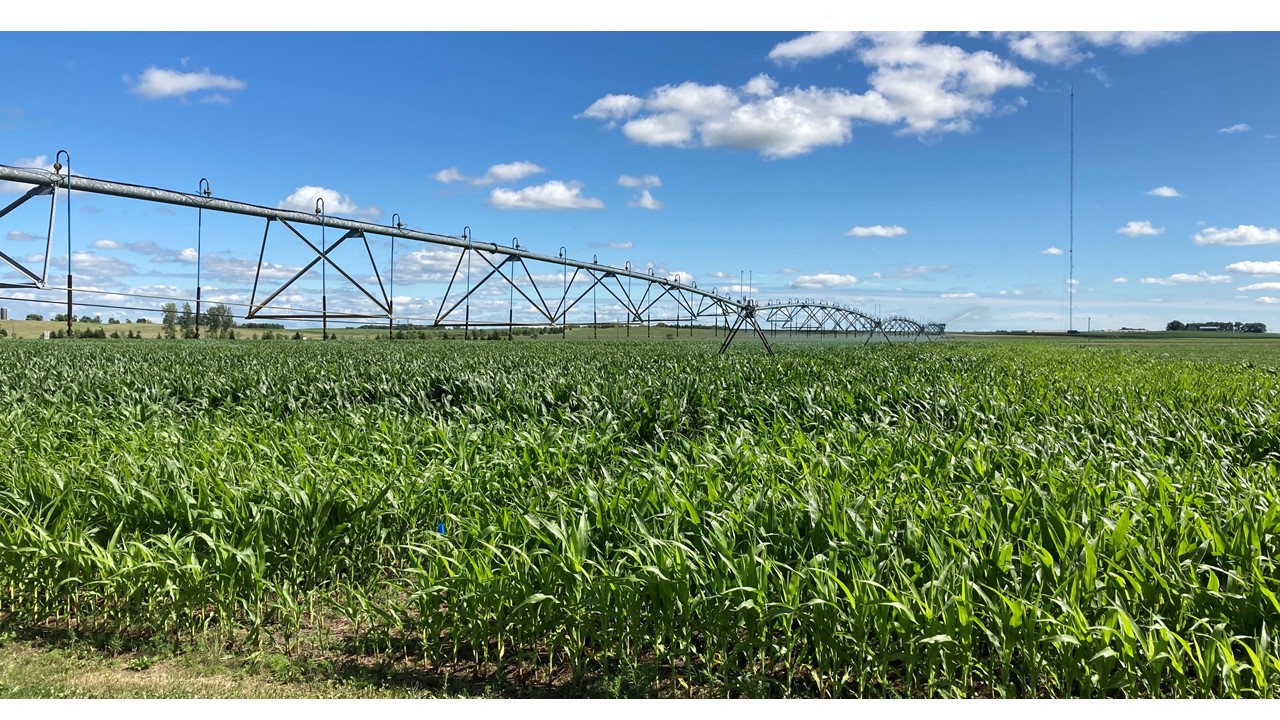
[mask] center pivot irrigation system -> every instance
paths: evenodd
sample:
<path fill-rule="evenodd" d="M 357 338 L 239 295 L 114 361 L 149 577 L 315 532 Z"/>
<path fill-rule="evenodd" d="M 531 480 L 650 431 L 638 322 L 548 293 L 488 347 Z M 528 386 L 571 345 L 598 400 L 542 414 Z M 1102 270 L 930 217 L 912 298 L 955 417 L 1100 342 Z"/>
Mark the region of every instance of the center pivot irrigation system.
<path fill-rule="evenodd" d="M 469 227 L 458 237 L 407 229 L 397 213 L 389 226 L 326 215 L 320 199 L 314 213 L 278 209 L 214 197 L 205 178 L 195 194 L 71 175 L 69 154 L 61 151 L 53 171 L 0 165 L 0 179 L 33 186 L 24 195 L 0 210 L 0 219 L 34 198 L 50 196 L 50 207 L 43 266 L 39 273 L 0 250 L 0 259 L 27 278 L 17 282 L 0 281 L 0 287 L 63 290 L 48 285 L 49 260 L 54 236 L 58 189 L 66 189 L 68 208 L 72 191 L 196 208 L 198 233 L 202 230 L 204 211 L 263 218 L 265 223 L 252 291 L 243 319 L 320 320 L 327 339 L 329 321 L 386 319 L 390 337 L 397 322 L 424 320 L 434 327 L 507 328 L 510 334 L 516 326 L 584 326 L 589 323 L 570 322 L 568 314 L 590 294 L 593 300 L 591 326 L 599 328 L 599 316 L 593 305 L 598 290 L 609 294 L 623 309 L 628 334 L 632 325 L 644 326 L 649 333 L 656 322 L 679 329 L 686 320 L 691 334 L 696 321 L 712 320 L 718 336 L 723 324 L 724 338 L 719 351 L 725 352 L 739 331 L 749 327 L 772 355 L 769 332 L 865 337 L 864 344 L 878 334 L 886 341 L 945 338 L 944 323 L 920 323 L 904 316 L 876 317 L 851 307 L 807 298 L 759 303 L 746 295 L 735 299 L 729 291 L 699 289 L 696 282 L 684 283 L 679 276 L 667 278 L 643 271 L 568 258 L 563 247 L 556 257 L 529 251 L 514 241 L 511 247 L 472 241 Z M 434 319 L 398 317 L 367 238 L 371 235 L 390 238 L 393 260 L 396 239 L 461 250 Z M 272 291 L 260 292 L 267 246 L 273 223 L 282 226 L 285 237 L 300 241 L 315 254 L 312 260 Z M 376 307 L 374 313 L 332 312 L 328 309 L 327 272 L 330 266 Z M 322 286 L 320 311 L 274 306 L 272 302 L 320 263 Z M 507 322 L 471 319 L 470 300 L 487 282 L 508 289 Z M 372 278 L 358 279 L 338 265 L 330 255 L 347 241 L 361 241 L 373 270 Z M 68 331 L 71 327 L 73 291 L 70 214 L 68 210 L 67 229 L 68 274 L 66 282 Z M 516 293 L 532 308 L 536 322 L 514 322 Z M 532 273 L 529 263 L 542 270 L 549 266 L 559 271 L 561 288 L 554 288 L 553 275 Z M 197 247 L 196 328 L 202 310 Z M 300 227 L 320 227 L 319 245 L 301 232 Z M 324 231 L 331 228 L 345 233 L 330 244 Z M 663 316 L 674 306 L 674 317 L 654 317 L 653 312 L 661 301 Z M 387 276 L 394 290 L 394 261 Z M 473 283 L 472 264 L 483 274 Z"/>

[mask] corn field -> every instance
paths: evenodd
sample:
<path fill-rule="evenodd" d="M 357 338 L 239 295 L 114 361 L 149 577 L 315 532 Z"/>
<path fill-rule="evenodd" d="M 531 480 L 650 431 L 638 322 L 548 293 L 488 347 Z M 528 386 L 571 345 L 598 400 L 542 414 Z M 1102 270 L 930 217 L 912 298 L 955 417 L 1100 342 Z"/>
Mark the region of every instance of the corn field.
<path fill-rule="evenodd" d="M 433 668 L 465 667 L 488 677 L 582 685 L 619 677 L 632 694 L 665 694 L 686 686 L 721 696 L 1272 697 L 1280 694 L 1280 571 L 1280 377 L 1273 368 L 1034 344 L 784 347 L 775 359 L 749 349 L 722 356 L 699 344 L 544 342 L 519 343 L 0 343 L 0 630 L 166 639 L 179 645 L 215 636 L 242 644 L 334 642 L 357 654 L 401 653 Z"/>

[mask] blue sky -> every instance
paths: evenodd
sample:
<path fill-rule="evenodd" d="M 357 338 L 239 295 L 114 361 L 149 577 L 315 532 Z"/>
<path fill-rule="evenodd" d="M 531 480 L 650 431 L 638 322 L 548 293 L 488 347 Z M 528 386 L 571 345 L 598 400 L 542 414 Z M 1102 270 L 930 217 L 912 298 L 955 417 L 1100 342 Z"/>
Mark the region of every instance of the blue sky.
<path fill-rule="evenodd" d="M 506 244 L 514 237 L 533 250 L 681 274 L 704 287 L 736 287 L 740 271 L 751 271 L 756 298 L 818 297 L 949 324 L 954 329 L 1063 329 L 1067 326 L 1069 87 L 1075 87 L 1075 326 L 1161 328 L 1170 320 L 1236 320 L 1280 327 L 1280 222 L 1275 202 L 1280 120 L 1270 80 L 1280 74 L 1280 37 L 1273 33 L 664 32 L 658 33 L 39 33 L 0 33 L 13 57 L 41 58 L 7 75 L 0 106 L 0 164 L 46 167 L 60 148 L 70 150 L 75 174 L 193 192 L 205 176 L 217 196 L 268 206 L 310 208 L 321 193 L 330 214 L 388 223 L 395 212 L 414 228 Z M 196 212 L 84 194 L 73 198 L 73 267 L 79 288 L 194 297 Z M 204 294 L 233 303 L 246 301 L 262 233 L 262 221 L 205 214 L 202 241 Z M 432 318 L 457 252 L 397 243 L 397 305 L 405 315 Z M 47 204 L 0 218 L 0 251 L 30 260 L 42 253 Z M 280 276 L 309 259 L 277 226 L 269 240 L 266 262 Z M 309 276 L 288 297 L 292 307 L 318 306 L 318 278 Z M 61 215 L 50 262 L 53 279 L 66 272 L 66 233 Z M 505 289 L 474 312 L 505 318 Z M 360 303 L 329 275 L 331 303 Z M 6 300 L 13 314 L 57 310 Z M 52 297 L 58 293 L 7 290 L 7 297 Z M 387 242 L 370 243 L 381 264 L 390 257 Z M 3 205 L 21 188 L 0 186 Z"/>

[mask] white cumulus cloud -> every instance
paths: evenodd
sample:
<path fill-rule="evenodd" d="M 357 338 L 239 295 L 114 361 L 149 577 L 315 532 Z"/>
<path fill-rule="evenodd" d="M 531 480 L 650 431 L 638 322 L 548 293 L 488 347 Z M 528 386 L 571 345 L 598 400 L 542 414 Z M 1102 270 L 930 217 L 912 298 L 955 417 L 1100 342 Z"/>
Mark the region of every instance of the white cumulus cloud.
<path fill-rule="evenodd" d="M 1240 225 L 1235 228 L 1226 228 L 1208 227 L 1196 233 L 1193 238 L 1196 245 L 1214 245 L 1241 246 L 1280 243 L 1280 231 L 1275 228 L 1263 228 L 1252 225 Z"/>
<path fill-rule="evenodd" d="M 291 194 L 277 204 L 277 208 L 315 214 L 318 199 L 322 199 L 325 214 L 331 216 L 348 216 L 360 218 L 375 218 L 382 215 L 382 211 L 376 207 L 361 208 L 347 195 L 335 190 L 318 186 L 300 186 Z"/>
<path fill-rule="evenodd" d="M 1138 54 L 1156 46 L 1181 40 L 1189 35 L 1183 32 L 1142 31 L 1138 32 L 1090 31 L 1080 32 L 1058 31 L 1037 31 L 1002 33 L 997 34 L 1007 39 L 1010 50 L 1020 57 L 1053 65 L 1070 66 L 1092 57 L 1089 47 L 1113 47 L 1132 54 Z"/>
<path fill-rule="evenodd" d="M 531 162 L 523 161 L 517 161 L 508 163 L 496 164 L 489 167 L 482 176 L 469 176 L 461 173 L 457 167 L 451 167 L 438 171 L 434 177 L 438 182 L 446 184 L 457 182 L 465 182 L 479 186 L 485 186 L 500 183 L 517 182 L 533 175 L 546 172 L 545 168 Z"/>
<path fill-rule="evenodd" d="M 1280 275 L 1280 261 L 1242 261 L 1228 265 L 1225 269 L 1228 272 L 1233 272 L 1256 275 Z"/>
<path fill-rule="evenodd" d="M 1250 125 L 1243 123 L 1238 123 L 1233 125 L 1219 129 L 1218 133 L 1223 134 L 1232 134 L 1250 131 Z"/>
<path fill-rule="evenodd" d="M 1141 221 L 1131 221 L 1121 228 L 1117 229 L 1117 233 L 1130 237 L 1151 236 L 1162 234 L 1165 231 L 1163 227 L 1158 228 L 1154 227 L 1150 221 L 1143 220 Z"/>
<path fill-rule="evenodd" d="M 1004 111 L 1014 106 L 997 107 L 993 97 L 1003 89 L 1030 86 L 1033 76 L 988 51 L 969 52 L 952 45 L 924 42 L 924 33 L 824 33 L 799 38 L 777 46 L 770 56 L 776 60 L 799 60 L 849 48 L 870 71 L 868 91 L 859 94 L 841 88 L 795 87 L 782 89 L 772 77 L 759 74 L 739 88 L 690 82 L 653 88 L 644 98 L 633 95 L 605 95 L 579 115 L 621 125 L 622 132 L 633 142 L 650 145 L 721 147 L 756 151 L 768 158 L 787 158 L 850 141 L 854 122 L 898 125 L 900 134 L 927 136 L 971 131 L 974 119 Z"/>
<path fill-rule="evenodd" d="M 1041 254 L 1052 255 L 1061 255 L 1065 253 L 1062 249 L 1055 246 L 1051 246 L 1041 251 Z"/>
<path fill-rule="evenodd" d="M 896 225 L 891 226 L 879 225 L 871 226 L 857 226 L 852 228 L 845 233 L 846 236 L 857 237 L 874 237 L 889 238 L 898 237 L 907 234 L 907 230 L 904 227 Z"/>
<path fill-rule="evenodd" d="M 977 293 L 971 292 L 951 292 L 947 293 L 943 293 L 939 296 L 942 298 L 954 299 L 963 298 L 973 298 L 977 297 Z"/>
<path fill-rule="evenodd" d="M 505 209 L 585 209 L 604 208 L 604 203 L 600 199 L 584 197 L 582 193 L 582 183 L 575 181 L 566 182 L 554 180 L 546 183 L 517 190 L 502 188 L 494 188 L 491 192 L 488 203 L 495 207 Z"/>
<path fill-rule="evenodd" d="M 1160 186 L 1148 191 L 1144 194 L 1152 196 L 1168 198 L 1179 197 L 1183 197 L 1176 189 L 1170 186 Z"/>
<path fill-rule="evenodd" d="M 652 210 L 656 210 L 662 208 L 662 203 L 654 198 L 649 190 L 645 188 L 635 200 L 628 202 L 628 207 L 635 207 Z"/>
<path fill-rule="evenodd" d="M 1139 282 L 1148 285 L 1170 286 L 1184 284 L 1208 283 L 1214 284 L 1231 282 L 1232 278 L 1228 275 L 1211 275 L 1203 270 L 1195 274 L 1176 273 L 1164 278 L 1151 277 L 1143 278 Z"/>
<path fill-rule="evenodd" d="M 852 46 L 858 39 L 858 34 L 853 32 L 831 31 L 811 33 L 776 45 L 767 56 L 776 62 L 816 59 L 830 55 Z"/>
<path fill-rule="evenodd" d="M 1280 298 L 1273 297 L 1267 296 L 1262 296 L 1255 298 L 1255 301 L 1267 304 L 1280 304 Z"/>
<path fill-rule="evenodd" d="M 618 180 L 618 184 L 624 187 L 631 188 L 650 188 L 661 187 L 662 183 L 660 177 L 655 175 L 635 176 L 621 175 Z"/>
<path fill-rule="evenodd" d="M 812 275 L 804 275 L 798 276 L 789 283 L 789 287 L 800 289 L 814 289 L 848 287 L 855 285 L 858 281 L 857 276 L 831 273 L 819 273 Z"/>
<path fill-rule="evenodd" d="M 619 120 L 632 115 L 641 109 L 644 101 L 638 97 L 626 94 L 609 94 L 597 100 L 579 115 L 574 117 L 585 117 L 602 120 L 609 120 L 611 128 Z"/>
<path fill-rule="evenodd" d="M 232 91 L 244 89 L 247 85 L 244 81 L 235 77 L 213 74 L 207 68 L 196 72 L 187 72 L 150 66 L 138 77 L 131 88 L 132 92 L 150 100 L 155 100 L 170 97 L 183 97 L 190 93 L 211 90 L 221 90 Z M 225 101 L 225 96 L 220 96 L 224 100 L 215 100 L 214 102 Z M 126 76 L 126 82 L 131 81 Z"/>
<path fill-rule="evenodd" d="M 1237 288 L 1238 291 L 1249 291 L 1272 290 L 1280 290 L 1280 282 L 1262 282 L 1248 285 Z"/>
<path fill-rule="evenodd" d="M 1123 277 L 1117 277 L 1112 280 L 1113 284 L 1114 283 L 1120 284 L 1129 282 L 1127 278 Z"/>

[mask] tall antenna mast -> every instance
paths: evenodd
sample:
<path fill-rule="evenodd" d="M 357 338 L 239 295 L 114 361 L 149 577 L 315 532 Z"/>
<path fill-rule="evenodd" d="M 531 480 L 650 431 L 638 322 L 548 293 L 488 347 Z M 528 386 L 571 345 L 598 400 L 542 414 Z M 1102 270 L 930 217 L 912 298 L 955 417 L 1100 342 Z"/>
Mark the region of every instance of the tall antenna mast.
<path fill-rule="evenodd" d="M 1069 173 L 1069 279 L 1068 288 L 1069 310 L 1069 322 L 1068 333 L 1073 332 L 1074 271 L 1074 87 L 1072 83 L 1070 93 L 1070 120 L 1069 124 L 1070 130 Z"/>

